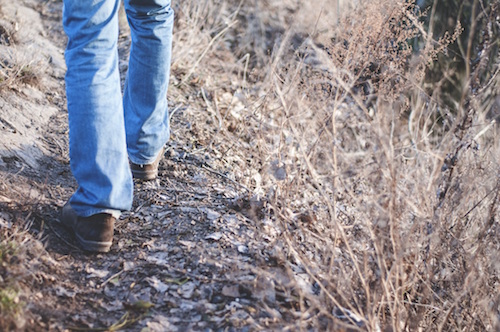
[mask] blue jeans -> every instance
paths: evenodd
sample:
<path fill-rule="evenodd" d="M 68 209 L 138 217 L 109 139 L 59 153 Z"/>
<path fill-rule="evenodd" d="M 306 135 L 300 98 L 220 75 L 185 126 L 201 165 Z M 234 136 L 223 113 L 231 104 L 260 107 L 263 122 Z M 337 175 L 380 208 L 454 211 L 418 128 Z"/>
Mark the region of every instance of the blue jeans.
<path fill-rule="evenodd" d="M 128 161 L 138 164 L 148 164 L 154 161 L 170 135 L 168 107 L 166 99 L 170 70 L 173 18 L 173 11 L 170 6 L 170 0 L 123 0 L 131 32 L 132 41 L 128 71 L 123 96 L 121 89 L 118 61 L 118 12 L 121 0 L 64 0 L 63 24 L 68 40 L 65 56 L 67 65 L 66 88 L 69 120 L 70 156 L 71 169 L 79 187 L 70 199 L 71 206 L 79 216 L 86 217 L 99 213 L 109 213 L 119 217 L 120 212 L 131 208 L 133 197 L 133 183 Z"/>

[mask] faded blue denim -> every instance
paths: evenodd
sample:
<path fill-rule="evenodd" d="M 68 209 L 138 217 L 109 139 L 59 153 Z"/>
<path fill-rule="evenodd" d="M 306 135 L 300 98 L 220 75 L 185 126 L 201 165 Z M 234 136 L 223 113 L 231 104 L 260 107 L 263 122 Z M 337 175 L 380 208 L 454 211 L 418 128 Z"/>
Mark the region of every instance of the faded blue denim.
<path fill-rule="evenodd" d="M 128 71 L 123 95 L 121 90 L 117 48 L 118 36 L 118 12 L 121 0 L 64 0 L 63 24 L 68 40 L 65 56 L 67 65 L 66 88 L 69 119 L 70 159 L 71 169 L 79 187 L 70 200 L 70 204 L 78 215 L 84 217 L 99 213 L 110 213 L 116 216 L 122 211 L 130 209 L 133 201 L 133 183 L 128 159 L 137 164 L 147 164 L 153 162 L 170 135 L 168 107 L 166 97 L 170 70 L 173 18 L 174 13 L 170 6 L 170 0 L 123 0 L 131 32 L 132 41 Z"/>

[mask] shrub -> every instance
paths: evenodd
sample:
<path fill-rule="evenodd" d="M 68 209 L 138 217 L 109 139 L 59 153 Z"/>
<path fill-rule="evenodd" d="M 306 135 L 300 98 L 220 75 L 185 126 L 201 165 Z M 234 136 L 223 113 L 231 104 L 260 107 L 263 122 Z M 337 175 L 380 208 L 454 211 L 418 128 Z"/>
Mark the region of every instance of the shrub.
<path fill-rule="evenodd" d="M 307 37 L 297 49 L 286 38 L 274 54 L 267 99 L 258 114 L 261 139 L 258 143 L 264 165 L 273 159 L 281 175 L 267 178 L 268 192 L 281 232 L 276 241 L 280 259 L 297 281 L 291 292 L 299 299 L 294 309 L 303 312 L 294 327 L 336 330 L 346 327 L 373 331 L 454 330 L 494 331 L 499 327 L 498 266 L 495 259 L 500 253 L 498 208 L 500 195 L 500 147 L 495 124 L 486 122 L 485 108 L 472 108 L 475 93 L 488 85 L 499 65 L 498 60 L 479 73 L 479 65 L 470 67 L 461 101 L 450 111 L 437 95 L 443 90 L 440 84 L 422 80 L 457 40 L 459 28 L 436 40 L 426 33 L 418 8 L 412 2 L 368 1 L 341 22 L 331 45 L 319 45 Z M 422 38 L 424 46 L 415 54 L 412 48 L 414 38 Z"/>

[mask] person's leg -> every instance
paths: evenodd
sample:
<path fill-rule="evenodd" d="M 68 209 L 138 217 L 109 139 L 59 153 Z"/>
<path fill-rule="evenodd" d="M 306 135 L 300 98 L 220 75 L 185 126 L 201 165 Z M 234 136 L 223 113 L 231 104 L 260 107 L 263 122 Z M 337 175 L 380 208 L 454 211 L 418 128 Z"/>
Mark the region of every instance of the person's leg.
<path fill-rule="evenodd" d="M 67 65 L 66 88 L 69 118 L 70 156 L 71 169 L 79 187 L 70 200 L 71 207 L 79 217 L 87 217 L 101 213 L 107 213 L 117 217 L 121 211 L 130 209 L 133 197 L 133 184 L 127 156 L 123 105 L 118 66 L 117 42 L 118 36 L 118 11 L 121 0 L 64 0 L 63 24 L 68 40 L 65 56 Z"/>
<path fill-rule="evenodd" d="M 131 31 L 132 43 L 130 53 L 129 67 L 124 92 L 124 109 L 128 154 L 131 162 L 140 165 L 154 164 L 170 136 L 168 106 L 166 97 L 169 80 L 172 42 L 173 12 L 170 6 L 170 0 L 125 0 L 125 8 Z"/>

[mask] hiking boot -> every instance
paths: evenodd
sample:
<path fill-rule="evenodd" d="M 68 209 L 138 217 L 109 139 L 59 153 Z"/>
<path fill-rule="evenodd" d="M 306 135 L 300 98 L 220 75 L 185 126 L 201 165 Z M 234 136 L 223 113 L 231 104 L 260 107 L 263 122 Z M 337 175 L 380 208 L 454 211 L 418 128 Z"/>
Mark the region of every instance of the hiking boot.
<path fill-rule="evenodd" d="M 130 162 L 130 166 L 132 174 L 135 179 L 146 180 L 153 180 L 157 178 L 158 172 L 159 163 L 163 156 L 164 152 L 164 148 L 162 148 L 156 159 L 153 163 L 149 164 L 137 164 Z"/>
<path fill-rule="evenodd" d="M 96 214 L 89 217 L 78 217 L 69 202 L 63 207 L 60 219 L 61 223 L 73 231 L 78 243 L 83 250 L 95 252 L 108 252 L 112 244 L 115 219 L 112 215 L 105 213 Z"/>

